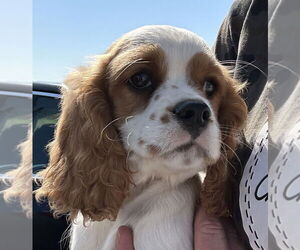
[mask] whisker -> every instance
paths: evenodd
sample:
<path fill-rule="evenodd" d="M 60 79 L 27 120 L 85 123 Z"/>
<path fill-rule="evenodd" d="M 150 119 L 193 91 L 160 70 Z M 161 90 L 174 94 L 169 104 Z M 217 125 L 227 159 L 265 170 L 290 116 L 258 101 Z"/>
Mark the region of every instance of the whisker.
<path fill-rule="evenodd" d="M 129 150 L 126 157 L 126 162 L 125 160 L 127 166 L 129 158 L 129 157 L 132 151 L 133 150 Z"/>
<path fill-rule="evenodd" d="M 106 137 L 109 141 L 116 142 L 121 141 L 121 139 L 111 139 L 106 133 Z"/>
<path fill-rule="evenodd" d="M 237 129 L 225 128 L 220 128 L 221 132 L 230 132 L 236 134 L 240 134 L 241 136 L 242 132 L 242 131 Z"/>
<path fill-rule="evenodd" d="M 260 71 L 266 78 L 268 77 L 266 73 L 257 66 L 253 64 L 254 60 L 252 63 L 248 62 L 241 60 L 224 60 L 220 61 L 221 65 L 223 63 L 234 63 L 236 65 L 238 63 L 242 63 L 247 66 L 248 65 L 253 67 Z M 239 68 L 238 70 L 240 70 Z"/>
<path fill-rule="evenodd" d="M 223 159 L 225 159 L 225 160 L 230 167 L 234 170 L 234 175 L 238 174 L 237 173 L 236 167 L 226 158 L 228 157 L 224 158 L 224 156 Z"/>
<path fill-rule="evenodd" d="M 100 142 L 102 140 L 104 131 L 112 124 L 117 121 L 123 118 L 124 117 L 121 117 L 117 118 L 108 123 L 102 130 L 100 134 Z"/>
<path fill-rule="evenodd" d="M 240 130 L 236 128 L 231 126 L 221 125 L 218 127 L 223 128 L 229 128 L 235 130 Z"/>
<path fill-rule="evenodd" d="M 135 131 L 132 130 L 128 135 L 126 141 L 128 146 L 130 146 L 129 141 L 129 139 L 130 135 Z M 126 157 L 126 165 L 127 165 L 130 154 L 132 151 L 133 150 L 129 150 Z"/>
<path fill-rule="evenodd" d="M 67 246 L 69 239 L 71 236 L 71 224 L 69 224 L 63 233 L 59 243 L 61 248 L 63 248 Z"/>
<path fill-rule="evenodd" d="M 254 148 L 250 146 L 252 145 L 246 143 L 242 141 L 237 142 L 239 143 L 237 144 L 242 145 L 244 146 L 250 150 L 251 150 Z M 234 139 L 235 139 L 237 138 L 233 135 L 226 135 L 225 133 L 225 136 L 230 137 Z"/>
<path fill-rule="evenodd" d="M 289 71 L 298 78 L 300 78 L 300 75 L 287 66 L 284 65 L 277 62 L 272 61 L 268 61 L 270 62 L 268 63 L 272 65 L 272 67 L 277 66 L 281 67 Z M 270 66 L 269 69 L 271 68 Z"/>
<path fill-rule="evenodd" d="M 142 59 L 142 58 L 138 58 L 140 59 L 137 59 L 131 62 L 124 67 L 121 71 L 115 78 L 114 80 L 116 80 L 129 68 L 133 65 L 135 64 L 142 63 L 148 63 L 150 62 Z"/>
<path fill-rule="evenodd" d="M 122 118 L 124 117 L 120 117 L 118 118 L 117 118 L 106 125 L 101 132 L 100 139 L 101 140 L 102 140 L 104 131 L 105 131 L 105 129 L 113 123 Z M 110 138 L 106 133 L 106 138 L 110 141 L 116 142 L 119 141 L 123 141 L 120 139 L 114 139 Z M 125 123 L 127 124 L 129 119 L 133 118 L 135 116 L 127 116 L 125 119 Z"/>
<path fill-rule="evenodd" d="M 235 172 L 236 175 L 237 171 L 235 167 L 228 159 L 227 153 L 222 144 L 221 142 L 221 148 L 223 148 L 223 151 L 221 153 L 221 158 L 224 164 L 226 165 L 226 163 L 229 164 L 230 168 L 231 166 L 232 168 Z M 224 162 L 225 160 L 225 164 Z"/>
<path fill-rule="evenodd" d="M 223 154 L 225 153 L 221 153 L 221 159 L 224 165 L 231 167 L 234 171 L 234 174 L 238 173 L 237 172 L 236 167 L 228 160 L 227 153 Z"/>
<path fill-rule="evenodd" d="M 250 144 L 247 143 L 242 141 L 239 141 L 238 144 L 240 144 L 246 147 L 251 150 L 253 149 Z M 239 135 L 230 134 L 222 133 L 222 135 L 233 138 L 234 139 L 236 139 L 237 135 L 238 137 Z"/>
<path fill-rule="evenodd" d="M 235 156 L 236 158 L 239 162 L 242 167 L 241 159 L 240 161 L 240 159 L 236 153 L 230 146 L 223 142 L 220 143 L 222 144 L 228 148 L 228 149 L 232 151 L 232 152 Z"/>
<path fill-rule="evenodd" d="M 236 129 L 238 128 L 232 127 L 234 126 L 224 125 L 219 125 L 219 127 L 225 128 Z"/>
<path fill-rule="evenodd" d="M 130 135 L 133 133 L 133 129 L 128 135 L 126 141 L 128 146 L 130 146 L 129 139 Z"/>
<path fill-rule="evenodd" d="M 129 119 L 133 118 L 135 116 L 127 116 L 125 119 L 125 123 L 127 124 Z"/>

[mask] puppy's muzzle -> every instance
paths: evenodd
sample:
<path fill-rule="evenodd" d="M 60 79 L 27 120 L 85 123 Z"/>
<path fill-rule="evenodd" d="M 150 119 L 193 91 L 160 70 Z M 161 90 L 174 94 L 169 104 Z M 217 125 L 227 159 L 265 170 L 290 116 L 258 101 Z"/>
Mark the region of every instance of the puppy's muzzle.
<path fill-rule="evenodd" d="M 173 110 L 173 115 L 174 113 L 175 117 L 179 123 L 185 130 L 189 132 L 189 133 L 193 139 L 197 138 L 200 134 L 206 127 L 209 121 L 211 116 L 211 112 L 209 107 L 204 102 L 196 100 L 186 100 L 178 103 Z"/>

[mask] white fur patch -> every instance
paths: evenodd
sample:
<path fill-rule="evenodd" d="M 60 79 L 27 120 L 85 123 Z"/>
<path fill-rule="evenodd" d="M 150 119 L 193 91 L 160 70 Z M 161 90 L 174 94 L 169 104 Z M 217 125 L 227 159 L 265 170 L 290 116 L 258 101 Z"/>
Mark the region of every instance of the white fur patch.
<path fill-rule="evenodd" d="M 115 249 L 118 226 L 127 225 L 133 229 L 134 237 L 134 244 L 136 249 L 149 250 L 189 250 L 193 248 L 193 223 L 196 195 L 199 190 L 199 179 L 191 177 L 202 171 L 202 178 L 208 164 L 218 159 L 220 154 L 220 133 L 218 123 L 209 102 L 200 91 L 189 85 L 190 80 L 186 72 L 187 66 L 191 58 L 198 53 L 205 53 L 213 57 L 204 41 L 192 32 L 186 30 L 168 26 L 146 26 L 126 34 L 124 38 L 130 41 L 126 44 L 127 48 L 147 43 L 156 44 L 162 49 L 166 57 L 167 73 L 166 79 L 154 93 L 147 106 L 143 111 L 128 118 L 121 129 L 124 144 L 129 154 L 128 160 L 135 171 L 134 181 L 136 185 L 130 192 L 129 197 L 122 206 L 115 222 L 106 221 L 98 222 L 92 222 L 86 227 L 82 226 L 83 218 L 79 213 L 77 223 L 72 225 L 71 250 L 78 250 L 82 249 L 91 250 L 97 249 L 110 250 Z M 169 109 L 182 101 L 191 99 L 201 101 L 207 104 L 212 113 L 211 120 L 203 131 L 194 141 L 197 145 L 183 152 L 173 151 L 178 147 L 190 142 L 192 137 L 184 130 L 173 116 Z M 149 146 L 159 147 L 160 152 L 149 152 Z M 167 115 L 167 119 L 161 119 Z"/>
<path fill-rule="evenodd" d="M 203 39 L 191 32 L 186 30 L 169 26 L 144 26 L 125 35 L 125 39 L 129 40 L 127 48 L 148 43 L 158 45 L 163 51 L 166 57 L 167 73 L 166 79 L 155 92 L 146 109 L 127 120 L 121 129 L 124 141 L 125 147 L 136 154 L 131 160 L 138 162 L 138 171 L 142 171 L 142 177 L 161 177 L 170 179 L 170 176 L 174 175 L 182 181 L 183 175 L 186 178 L 190 177 L 200 171 L 204 171 L 208 161 L 203 156 L 199 155 L 196 149 L 192 148 L 186 152 L 178 153 L 168 158 L 161 157 L 164 153 L 169 152 L 180 146 L 185 144 L 191 141 L 191 137 L 188 132 L 183 129 L 166 108 L 173 107 L 178 103 L 185 100 L 196 100 L 204 102 L 209 106 L 212 113 L 211 121 L 207 127 L 195 141 L 205 152 L 206 156 L 212 160 L 218 160 L 220 153 L 220 134 L 217 121 L 209 102 L 201 93 L 190 85 L 191 80 L 187 74 L 187 70 L 188 64 L 193 56 L 198 53 L 204 53 L 214 58 Z M 162 151 L 155 157 L 148 150 L 149 145 L 154 145 Z M 163 123 L 160 118 L 167 115 L 169 122 Z M 190 161 L 190 165 L 185 163 Z M 156 99 L 157 94 L 160 98 Z M 181 172 L 185 174 L 180 175 Z"/>

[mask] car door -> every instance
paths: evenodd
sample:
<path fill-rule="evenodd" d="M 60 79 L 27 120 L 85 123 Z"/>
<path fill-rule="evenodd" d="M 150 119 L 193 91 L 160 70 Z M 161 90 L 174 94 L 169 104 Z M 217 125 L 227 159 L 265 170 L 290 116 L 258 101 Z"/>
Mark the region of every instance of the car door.
<path fill-rule="evenodd" d="M 11 171 L 15 171 L 20 165 L 22 157 L 21 158 L 20 146 L 27 138 L 27 134 L 30 127 L 32 116 L 32 108 L 31 103 L 32 101 L 31 86 L 24 84 L 10 84 L 0 83 L 0 191 L 7 190 L 10 185 L 13 175 Z M 5 192 L 7 200 L 5 200 L 2 192 L 0 195 L 0 233 L 1 231 L 0 249 L 11 250 L 23 249 L 26 250 L 32 249 L 32 220 L 30 216 L 27 216 L 16 194 L 20 191 L 15 189 L 10 189 L 10 192 Z M 31 185 L 28 185 L 26 190 L 30 200 L 31 197 Z M 29 171 L 29 183 L 31 182 L 30 173 Z M 7 198 L 10 198 L 10 202 L 8 202 Z M 24 188 L 22 184 L 20 188 Z M 29 167 L 28 171 L 32 170 Z"/>
<path fill-rule="evenodd" d="M 46 147 L 49 142 L 53 139 L 54 131 L 59 112 L 60 95 L 57 93 L 49 92 L 51 85 L 48 89 L 44 84 L 42 89 L 39 88 L 39 91 L 33 91 L 33 167 L 33 174 L 35 177 L 38 172 L 46 167 L 49 159 Z M 54 219 L 46 201 L 42 203 L 37 203 L 34 199 L 33 204 L 33 250 L 61 250 L 68 249 L 68 241 L 63 239 L 63 234 L 67 228 L 68 225 L 65 217 Z M 38 187 L 34 184 L 34 189 Z"/>

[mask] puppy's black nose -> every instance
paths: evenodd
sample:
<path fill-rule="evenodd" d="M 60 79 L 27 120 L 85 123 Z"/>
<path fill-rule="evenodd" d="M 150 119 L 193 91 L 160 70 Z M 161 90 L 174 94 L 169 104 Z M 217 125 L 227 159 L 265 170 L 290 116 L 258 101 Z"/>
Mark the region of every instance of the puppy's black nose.
<path fill-rule="evenodd" d="M 205 128 L 207 125 L 211 116 L 210 108 L 203 102 L 195 100 L 187 100 L 181 102 L 176 105 L 173 111 L 174 114 L 176 118 L 184 129 L 186 129 L 191 135 L 194 138 L 198 137 L 203 128 Z"/>

